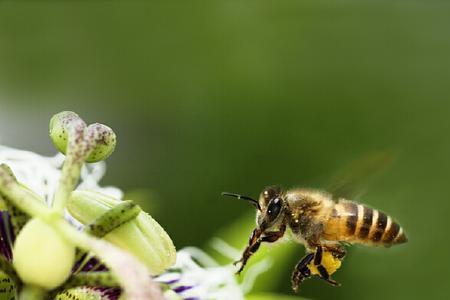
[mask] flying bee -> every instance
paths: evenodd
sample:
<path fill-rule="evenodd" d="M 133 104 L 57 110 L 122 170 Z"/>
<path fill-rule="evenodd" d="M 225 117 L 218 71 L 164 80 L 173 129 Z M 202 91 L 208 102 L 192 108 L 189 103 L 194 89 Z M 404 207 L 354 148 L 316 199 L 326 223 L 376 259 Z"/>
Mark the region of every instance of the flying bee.
<path fill-rule="evenodd" d="M 252 233 L 240 260 L 236 262 L 241 264 L 237 274 L 243 270 L 248 260 L 258 249 L 262 242 L 274 243 L 284 236 L 287 230 L 291 231 L 291 236 L 296 242 L 304 244 L 306 249 L 306 254 L 295 267 L 292 276 L 292 289 L 297 292 L 302 281 L 312 275 L 317 275 L 322 279 L 335 286 L 340 285 L 329 276 L 339 268 L 346 253 L 344 244 L 358 244 L 390 246 L 407 242 L 406 236 L 401 226 L 385 213 L 354 202 L 339 198 L 336 203 L 330 194 L 311 189 L 295 189 L 283 191 L 278 187 L 272 186 L 264 189 L 260 195 L 259 200 L 237 194 L 225 192 L 221 195 L 231 196 L 248 201 L 257 208 L 256 227 Z"/>

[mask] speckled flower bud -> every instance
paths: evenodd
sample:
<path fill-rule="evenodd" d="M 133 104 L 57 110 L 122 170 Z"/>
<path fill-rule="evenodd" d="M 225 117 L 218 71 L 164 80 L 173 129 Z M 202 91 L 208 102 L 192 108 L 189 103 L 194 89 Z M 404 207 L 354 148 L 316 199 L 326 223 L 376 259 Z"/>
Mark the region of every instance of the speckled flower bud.
<path fill-rule="evenodd" d="M 84 122 L 76 113 L 68 111 L 64 111 L 53 116 L 50 121 L 49 128 L 49 134 L 55 146 L 61 153 L 66 154 L 68 145 L 73 145 L 70 147 L 75 147 L 84 142 L 89 144 L 89 154 L 86 159 L 87 162 L 97 162 L 105 159 L 111 155 L 115 148 L 116 144 L 116 136 L 112 129 L 105 125 L 98 123 L 91 124 L 86 129 L 86 125 Z"/>
<path fill-rule="evenodd" d="M 69 111 L 63 111 L 53 116 L 50 121 L 49 128 L 49 134 L 51 139 L 55 146 L 61 153 L 66 154 L 67 147 L 69 134 L 69 127 L 73 125 L 77 122 L 85 126 L 84 122 L 81 119 L 76 113 Z"/>
<path fill-rule="evenodd" d="M 40 287 L 49 290 L 57 287 L 63 283 L 69 276 L 75 259 L 75 247 L 58 234 L 54 229 L 43 221 L 35 218 L 28 222 L 17 237 L 13 249 L 13 261 L 14 267 L 21 279 L 27 284 Z"/>
<path fill-rule="evenodd" d="M 115 148 L 116 144 L 116 136 L 113 130 L 107 126 L 99 123 L 95 123 L 88 126 L 87 131 L 88 129 L 88 136 L 91 137 L 94 142 L 94 145 L 92 150 L 87 158 L 86 162 L 97 162 L 105 159 L 110 156 L 113 152 Z"/>
<path fill-rule="evenodd" d="M 175 248 L 169 236 L 159 224 L 149 215 L 141 210 L 136 217 L 122 224 L 105 235 L 104 239 L 129 252 L 138 258 L 141 262 L 145 264 L 152 275 L 156 275 L 160 274 L 175 263 L 176 255 Z M 67 207 L 72 216 L 85 225 L 93 224 L 97 220 L 104 214 L 123 202 L 109 196 L 93 191 L 73 191 Z M 119 210 L 116 216 L 112 216 L 111 222 L 115 222 L 114 218 L 119 218 L 122 212 Z M 110 224 L 103 224 L 107 228 Z M 101 218 L 105 220 L 109 218 Z"/>

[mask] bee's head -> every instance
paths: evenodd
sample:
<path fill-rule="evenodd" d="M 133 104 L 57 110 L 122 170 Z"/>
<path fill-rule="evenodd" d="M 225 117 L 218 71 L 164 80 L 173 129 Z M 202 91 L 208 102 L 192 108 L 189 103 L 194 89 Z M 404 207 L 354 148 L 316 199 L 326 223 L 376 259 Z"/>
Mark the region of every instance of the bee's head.
<path fill-rule="evenodd" d="M 281 187 L 271 186 L 264 189 L 261 194 L 258 201 L 250 197 L 237 194 L 233 193 L 223 192 L 222 195 L 230 196 L 246 200 L 256 207 L 257 211 L 257 217 L 256 219 L 258 227 L 263 231 L 279 223 L 283 218 L 284 212 L 283 208 L 285 204 L 281 189 Z"/>
<path fill-rule="evenodd" d="M 260 228 L 264 230 L 264 229 L 269 228 L 277 224 L 281 220 L 283 219 L 285 202 L 281 188 L 277 186 L 269 186 L 264 189 L 261 193 L 258 201 L 260 209 L 257 213 L 257 223 Z"/>

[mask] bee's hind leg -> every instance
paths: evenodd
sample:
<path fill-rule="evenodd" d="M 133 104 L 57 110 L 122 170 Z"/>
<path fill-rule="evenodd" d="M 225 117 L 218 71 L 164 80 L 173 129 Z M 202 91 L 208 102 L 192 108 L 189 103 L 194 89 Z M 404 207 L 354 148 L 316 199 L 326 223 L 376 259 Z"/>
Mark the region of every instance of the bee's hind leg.
<path fill-rule="evenodd" d="M 326 244 L 322 246 L 323 248 L 326 252 L 330 252 L 333 256 L 341 261 L 345 258 L 346 254 L 346 251 L 343 245 L 341 244 L 334 244 L 328 245 Z"/>
<path fill-rule="evenodd" d="M 330 284 L 334 286 L 340 286 L 340 284 L 334 280 L 330 278 L 330 275 L 326 267 L 322 265 L 323 252 L 323 248 L 319 245 L 316 250 L 315 254 L 314 255 L 314 264 L 316 267 L 319 274 L 318 274 L 320 278 L 324 280 Z M 342 254 L 341 253 L 342 257 L 346 254 Z"/>
<path fill-rule="evenodd" d="M 311 272 L 308 266 L 308 264 L 312 261 L 314 257 L 314 253 L 310 253 L 303 257 L 301 261 L 296 265 L 292 275 L 292 289 L 296 292 L 300 291 L 299 290 L 300 283 L 305 279 L 311 276 Z"/>

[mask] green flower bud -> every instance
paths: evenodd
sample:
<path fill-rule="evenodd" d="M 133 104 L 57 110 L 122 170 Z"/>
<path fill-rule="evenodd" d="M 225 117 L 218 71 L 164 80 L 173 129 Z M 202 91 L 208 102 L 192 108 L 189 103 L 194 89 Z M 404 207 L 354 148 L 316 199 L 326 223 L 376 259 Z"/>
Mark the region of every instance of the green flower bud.
<path fill-rule="evenodd" d="M 131 253 L 147 266 L 148 270 L 152 275 L 156 275 L 160 274 L 175 263 L 176 255 L 176 251 L 171 239 L 161 226 L 147 213 L 140 211 L 135 218 L 124 223 L 111 231 L 104 236 L 104 239 L 121 248 Z M 92 191 L 73 191 L 67 207 L 72 216 L 85 225 L 90 225 L 101 219 L 104 221 L 110 219 L 113 224 L 116 218 L 120 218 L 121 211 L 118 211 L 116 216 L 109 216 L 112 218 L 101 218 L 102 215 L 109 211 L 122 202 L 122 201 L 100 193 Z M 108 227 L 110 224 L 101 224 L 101 226 Z"/>
<path fill-rule="evenodd" d="M 53 289 L 59 286 L 70 276 L 72 267 L 75 259 L 75 246 L 69 243 L 49 225 L 40 219 L 35 218 L 28 222 L 17 237 L 13 249 L 13 264 L 20 278 L 27 284 L 37 286 L 49 290 Z"/>
<path fill-rule="evenodd" d="M 51 139 L 55 146 L 61 153 L 66 154 L 67 147 L 69 135 L 69 131 L 70 131 L 69 127 L 77 122 L 85 123 L 81 119 L 76 113 L 69 111 L 63 111 L 53 116 L 50 121 L 49 128 L 49 134 Z"/>
<path fill-rule="evenodd" d="M 116 144 L 116 136 L 113 130 L 107 126 L 99 123 L 95 123 L 88 126 L 88 134 L 93 137 L 94 142 L 94 146 L 92 150 L 87 158 L 86 162 L 97 162 L 105 159 L 110 156 L 113 152 L 115 148 Z"/>
<path fill-rule="evenodd" d="M 87 162 L 97 162 L 105 159 L 111 155 L 115 148 L 116 144 L 116 136 L 112 129 L 105 125 L 97 123 L 89 125 L 85 132 L 86 125 L 84 122 L 76 113 L 68 111 L 64 111 L 53 116 L 50 121 L 49 127 L 50 129 L 49 134 L 56 148 L 63 154 L 67 154 L 67 150 L 68 144 L 74 146 L 83 142 L 89 142 L 90 146 L 89 153 L 86 159 Z"/>

